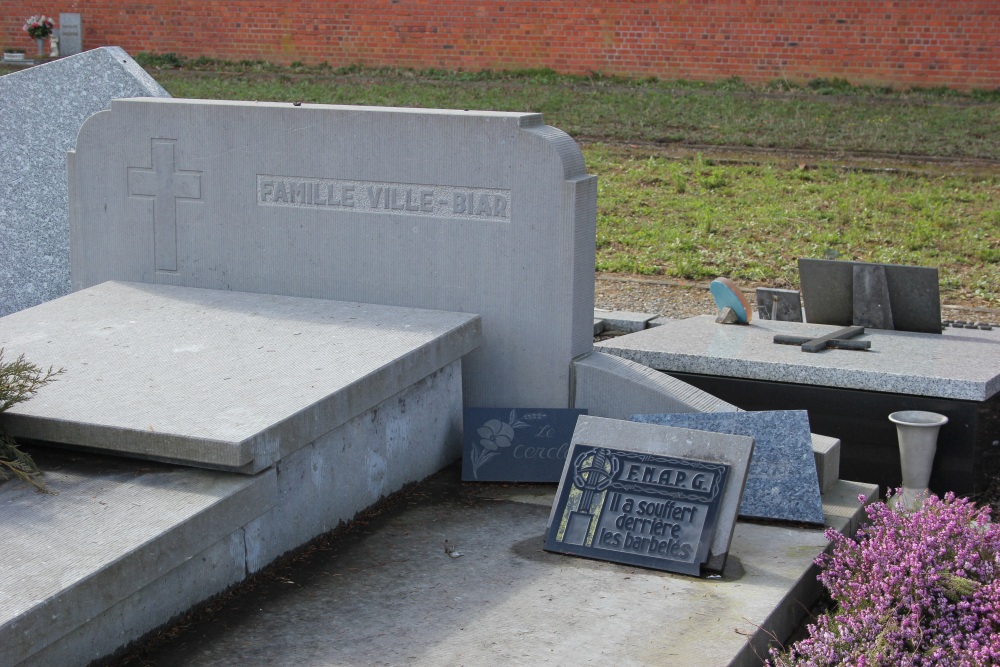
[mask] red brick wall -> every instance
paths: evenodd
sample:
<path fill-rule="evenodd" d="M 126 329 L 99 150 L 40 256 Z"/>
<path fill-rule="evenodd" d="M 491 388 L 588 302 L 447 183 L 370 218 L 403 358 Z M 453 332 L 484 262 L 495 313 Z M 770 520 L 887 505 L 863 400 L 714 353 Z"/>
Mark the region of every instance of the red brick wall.
<path fill-rule="evenodd" d="M 841 77 L 857 84 L 887 84 L 899 87 L 944 85 L 962 89 L 1000 87 L 1000 0 L 643 0 L 606 0 L 602 3 L 564 0 L 235 0 L 226 3 L 203 0 L 153 0 L 145 2 L 102 0 L 4 0 L 0 25 L 0 44 L 30 50 L 34 45 L 20 29 L 24 18 L 34 13 L 81 12 L 85 48 L 118 44 L 131 53 L 143 51 L 232 59 L 261 59 L 280 63 L 325 61 L 334 66 L 355 64 L 475 70 L 547 67 L 565 73 L 595 72 L 674 79 L 711 80 L 737 76 L 754 83 L 783 78 L 798 82 L 820 77 Z"/>

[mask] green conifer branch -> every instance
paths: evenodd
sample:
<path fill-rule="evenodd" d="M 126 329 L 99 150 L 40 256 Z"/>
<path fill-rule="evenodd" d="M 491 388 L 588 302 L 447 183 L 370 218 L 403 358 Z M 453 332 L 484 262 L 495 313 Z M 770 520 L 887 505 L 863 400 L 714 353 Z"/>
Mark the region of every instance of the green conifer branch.
<path fill-rule="evenodd" d="M 4 349 L 0 347 L 0 413 L 31 398 L 40 389 L 54 380 L 56 376 L 64 372 L 64 369 L 54 370 L 51 366 L 45 370 L 26 360 L 23 354 L 11 362 L 3 362 Z M 42 473 L 29 454 L 20 450 L 13 438 L 0 431 L 0 481 L 16 478 L 31 485 L 40 491 L 50 492 L 39 479 Z"/>

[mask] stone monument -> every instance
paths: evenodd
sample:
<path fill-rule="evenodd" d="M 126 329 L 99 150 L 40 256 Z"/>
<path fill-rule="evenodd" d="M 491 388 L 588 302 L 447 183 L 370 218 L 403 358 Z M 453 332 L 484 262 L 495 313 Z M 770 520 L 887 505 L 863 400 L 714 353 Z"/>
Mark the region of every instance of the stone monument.
<path fill-rule="evenodd" d="M 104 47 L 0 77 L 0 176 L 5 184 L 5 195 L 0 200 L 0 317 L 60 296 L 70 292 L 68 200 L 66 173 L 66 153 L 75 147 L 80 127 L 91 115 L 107 108 L 112 99 L 141 96 L 170 97 L 167 93 L 119 47 Z"/>

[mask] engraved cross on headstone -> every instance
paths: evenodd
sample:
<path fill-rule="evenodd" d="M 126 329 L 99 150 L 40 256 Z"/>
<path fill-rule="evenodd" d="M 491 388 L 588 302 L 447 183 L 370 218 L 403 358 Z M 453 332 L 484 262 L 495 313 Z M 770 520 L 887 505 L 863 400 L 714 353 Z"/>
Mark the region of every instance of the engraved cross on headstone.
<path fill-rule="evenodd" d="M 130 196 L 153 197 L 155 269 L 159 271 L 177 272 L 177 236 L 176 199 L 201 200 L 201 171 L 177 170 L 175 162 L 175 140 L 163 139 L 151 139 L 152 168 L 128 167 L 128 191 Z"/>

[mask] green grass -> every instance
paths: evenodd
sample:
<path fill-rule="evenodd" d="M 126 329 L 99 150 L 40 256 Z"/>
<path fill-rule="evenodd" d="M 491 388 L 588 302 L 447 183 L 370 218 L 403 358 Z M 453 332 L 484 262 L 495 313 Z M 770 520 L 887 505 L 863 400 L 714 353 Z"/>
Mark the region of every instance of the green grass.
<path fill-rule="evenodd" d="M 894 92 L 830 84 L 791 89 L 785 84 L 753 89 L 734 79 L 709 85 L 685 82 L 633 81 L 603 77 L 566 77 L 546 71 L 462 74 L 350 68 L 298 67 L 281 68 L 253 62 L 226 64 L 224 71 L 188 69 L 152 69 L 153 74 L 174 97 L 285 101 L 542 112 L 549 123 L 575 136 L 630 141 L 791 149 L 851 153 L 871 153 L 1000 159 L 1000 95 L 985 91 L 966 95 L 944 90 Z M 218 67 L 212 60 L 203 66 Z"/>
<path fill-rule="evenodd" d="M 597 270 L 662 275 L 698 280 L 724 275 L 745 283 L 797 288 L 797 257 L 814 257 L 939 267 L 944 298 L 1000 305 L 1000 173 L 937 175 L 846 170 L 830 165 L 810 170 L 782 164 L 715 165 L 701 157 L 677 160 L 620 147 L 593 145 L 584 149 L 588 170 L 599 177 L 598 202 Z"/>

